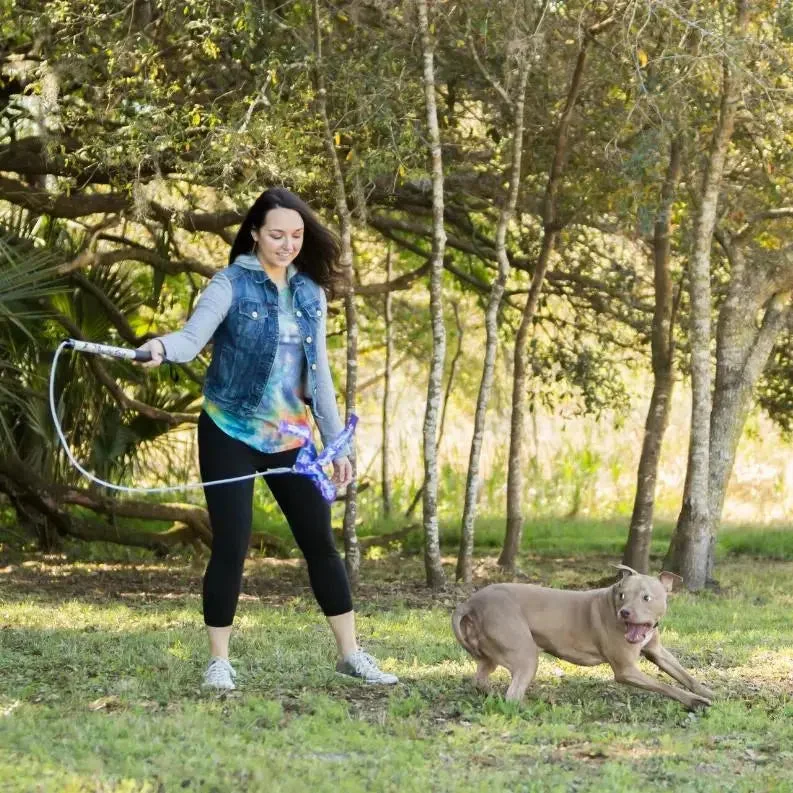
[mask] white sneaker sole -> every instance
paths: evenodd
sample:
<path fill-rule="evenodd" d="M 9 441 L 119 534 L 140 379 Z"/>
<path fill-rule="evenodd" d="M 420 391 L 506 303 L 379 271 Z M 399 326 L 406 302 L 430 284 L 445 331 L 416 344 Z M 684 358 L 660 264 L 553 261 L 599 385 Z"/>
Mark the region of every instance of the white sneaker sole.
<path fill-rule="evenodd" d="M 395 678 L 394 680 L 368 680 L 364 678 L 336 670 L 337 675 L 351 681 L 355 681 L 367 685 L 376 685 L 389 686 L 399 684 L 399 679 Z"/>
<path fill-rule="evenodd" d="M 231 686 L 212 684 L 214 683 L 202 682 L 202 688 L 204 689 L 218 691 L 218 692 L 225 691 L 231 691 L 236 690 L 236 686 L 233 683 Z"/>

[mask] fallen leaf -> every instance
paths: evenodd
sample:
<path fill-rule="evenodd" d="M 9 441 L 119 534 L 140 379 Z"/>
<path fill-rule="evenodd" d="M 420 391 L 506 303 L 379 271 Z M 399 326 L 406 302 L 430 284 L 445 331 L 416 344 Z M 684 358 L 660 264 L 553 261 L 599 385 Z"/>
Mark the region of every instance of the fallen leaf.
<path fill-rule="evenodd" d="M 122 706 L 118 697 L 114 695 L 109 696 L 101 697 L 95 700 L 88 705 L 88 709 L 92 711 L 107 710 L 109 711 L 117 709 Z"/>

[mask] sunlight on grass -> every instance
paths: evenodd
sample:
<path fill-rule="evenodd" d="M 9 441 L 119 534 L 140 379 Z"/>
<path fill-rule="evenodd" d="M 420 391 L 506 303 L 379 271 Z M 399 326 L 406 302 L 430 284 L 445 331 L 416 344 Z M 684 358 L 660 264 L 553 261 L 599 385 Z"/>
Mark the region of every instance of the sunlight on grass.
<path fill-rule="evenodd" d="M 111 791 L 230 790 L 280 793 L 370 791 L 534 791 L 633 792 L 640 779 L 652 779 L 653 789 L 676 791 L 782 791 L 790 789 L 793 736 L 793 628 L 789 615 L 793 562 L 722 561 L 722 593 L 674 594 L 662 630 L 664 642 L 695 675 L 715 688 L 717 699 L 707 714 L 689 714 L 673 701 L 615 683 L 609 666 L 582 668 L 543 655 L 535 681 L 521 704 L 503 701 L 510 675 L 501 668 L 492 676 L 493 693 L 478 692 L 471 680 L 477 664 L 457 643 L 450 628 L 450 610 L 471 590 L 451 587 L 433 598 L 390 583 L 407 572 L 389 565 L 418 565 L 418 561 L 370 560 L 373 582 L 361 604 L 358 626 L 362 644 L 402 681 L 392 688 L 369 687 L 334 673 L 335 645 L 295 563 L 280 567 L 268 560 L 251 565 L 231 651 L 241 688 L 225 697 L 205 693 L 199 685 L 206 652 L 200 609 L 188 568 L 146 563 L 140 580 L 126 579 L 123 594 L 94 586 L 100 568 L 92 563 L 69 564 L 67 597 L 48 595 L 47 577 L 63 582 L 63 565 L 49 561 L 13 568 L 14 587 L 0 585 L 0 737 L 3 790 L 94 793 Z M 604 574 L 602 557 L 570 558 L 525 560 L 539 580 L 580 587 Z M 294 586 L 271 593 L 267 586 L 282 570 L 295 575 Z M 163 590 L 150 585 L 149 575 L 161 580 L 180 571 Z M 35 574 L 42 586 L 19 588 L 24 576 Z M 491 557 L 476 560 L 483 574 L 494 568 Z M 648 674 L 663 677 L 649 662 L 642 663 Z"/>

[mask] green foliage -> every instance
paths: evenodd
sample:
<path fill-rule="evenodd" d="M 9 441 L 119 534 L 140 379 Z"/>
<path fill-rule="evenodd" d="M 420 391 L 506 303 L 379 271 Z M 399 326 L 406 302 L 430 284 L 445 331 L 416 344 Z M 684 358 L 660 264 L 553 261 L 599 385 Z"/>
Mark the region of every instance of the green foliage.
<path fill-rule="evenodd" d="M 671 269 L 677 292 L 692 243 L 698 189 L 720 101 L 724 51 L 745 67 L 741 114 L 731 145 L 726 179 L 719 198 L 721 230 L 744 235 L 760 252 L 752 271 L 781 273 L 786 231 L 777 218 L 754 222 L 790 192 L 793 165 L 789 114 L 793 55 L 787 4 L 758 3 L 745 38 L 730 40 L 725 20 L 735 9 L 715 3 L 638 3 L 590 37 L 582 31 L 611 17 L 608 3 L 497 4 L 477 2 L 433 5 L 431 12 L 445 176 L 447 328 L 452 329 L 451 302 L 459 303 L 466 348 L 456 374 L 453 401 L 471 411 L 481 372 L 482 311 L 495 273 L 495 230 L 506 187 L 516 78 L 523 57 L 532 63 L 526 102 L 522 190 L 506 242 L 512 266 L 499 319 L 501 371 L 494 401 L 506 403 L 514 338 L 546 228 L 543 206 L 553 168 L 558 234 L 532 332 L 531 400 L 567 414 L 623 415 L 637 395 L 629 385 L 631 368 L 647 368 L 650 358 L 649 331 L 654 301 L 652 236 L 673 137 L 683 145 L 683 179 L 672 212 Z M 67 480 L 71 475 L 38 437 L 51 435 L 41 396 L 47 350 L 75 325 L 87 338 L 129 344 L 182 324 L 212 269 L 224 265 L 235 215 L 206 231 L 192 224 L 191 211 L 203 219 L 244 207 L 267 184 L 286 184 L 302 194 L 331 222 L 335 188 L 315 102 L 317 57 L 312 3 L 161 2 L 0 1 L 0 28 L 7 48 L 0 64 L 1 219 L 63 262 L 96 253 L 70 282 L 71 292 L 53 303 L 60 315 L 43 326 L 26 361 L 25 387 L 37 393 L 25 406 L 25 447 L 42 473 Z M 386 247 L 391 245 L 395 278 L 423 266 L 431 245 L 431 213 L 420 57 L 416 53 L 414 6 L 388 2 L 319 4 L 322 57 L 332 138 L 354 217 L 355 277 L 362 288 L 384 281 Z M 70 363 L 59 379 L 63 418 L 82 460 L 104 475 L 127 478 L 156 458 L 155 476 L 171 475 L 184 461 L 169 451 L 165 424 L 118 407 L 82 361 Z M 574 512 L 594 494 L 593 466 L 619 467 L 619 461 L 566 451 L 539 477 L 531 495 L 533 511 Z M 187 370 L 179 383 L 112 364 L 107 370 L 131 397 L 167 411 L 196 411 L 204 360 Z M 396 350 L 421 380 L 428 356 L 426 279 L 394 295 Z M 359 296 L 361 382 L 382 367 L 382 295 Z M 783 427 L 790 427 L 785 345 L 780 344 L 762 401 Z M 343 371 L 344 318 L 336 303 L 330 310 L 331 350 L 337 376 Z M 583 77 L 565 140 L 559 142 L 559 124 L 578 63 Z M 730 261 L 716 254 L 712 275 L 717 311 L 731 279 Z M 687 298 L 683 293 L 672 333 L 682 352 L 675 364 L 685 372 Z M 442 472 L 451 500 L 460 498 L 459 464 Z M 500 501 L 503 481 L 495 475 L 483 487 L 488 508 Z M 613 508 L 625 512 L 626 495 Z"/>
<path fill-rule="evenodd" d="M 758 386 L 758 401 L 761 406 L 781 429 L 787 438 L 793 437 L 793 412 L 791 408 L 793 404 L 793 332 L 787 330 L 782 333 L 773 350 L 768 365 Z"/>
<path fill-rule="evenodd" d="M 48 313 L 43 308 L 48 298 L 64 287 L 57 277 L 57 261 L 49 251 L 35 248 L 26 242 L 3 233 L 0 240 L 0 445 L 9 451 L 18 450 L 24 443 L 23 436 L 27 427 L 32 427 L 39 443 L 42 438 L 41 428 L 36 418 L 36 409 L 45 384 L 38 367 L 42 320 Z"/>
<path fill-rule="evenodd" d="M 552 411 L 569 406 L 575 411 L 579 410 L 597 417 L 607 410 L 615 412 L 618 416 L 629 408 L 629 398 L 624 380 L 626 362 L 616 359 L 614 349 L 603 350 L 597 338 L 575 331 L 570 339 L 561 333 L 546 342 L 539 336 L 534 337 L 530 346 L 531 364 L 534 377 L 533 382 L 537 400 Z"/>

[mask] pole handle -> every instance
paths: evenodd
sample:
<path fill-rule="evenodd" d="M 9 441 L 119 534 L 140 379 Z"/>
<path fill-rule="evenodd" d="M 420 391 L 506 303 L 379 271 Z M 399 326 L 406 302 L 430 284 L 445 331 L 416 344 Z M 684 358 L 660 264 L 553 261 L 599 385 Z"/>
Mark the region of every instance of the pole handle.
<path fill-rule="evenodd" d="M 102 355 L 141 362 L 146 362 L 151 360 L 151 353 L 147 350 L 142 350 L 126 348 L 74 339 L 66 339 L 65 346 L 79 352 Z"/>

